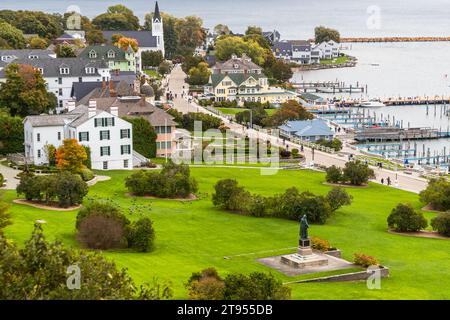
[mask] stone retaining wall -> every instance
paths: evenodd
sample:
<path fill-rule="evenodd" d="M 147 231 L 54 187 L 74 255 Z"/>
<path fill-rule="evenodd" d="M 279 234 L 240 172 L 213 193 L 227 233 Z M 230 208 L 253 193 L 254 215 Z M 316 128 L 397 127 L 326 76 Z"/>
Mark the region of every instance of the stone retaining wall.
<path fill-rule="evenodd" d="M 320 282 L 334 282 L 351 281 L 355 281 L 366 280 L 374 273 L 365 271 L 356 272 L 338 275 L 329 276 L 317 278 L 302 280 L 290 282 L 288 283 L 299 283 Z M 380 266 L 379 270 L 382 278 L 389 277 L 389 269 L 386 267 Z M 378 269 L 373 269 L 376 270 Z"/>

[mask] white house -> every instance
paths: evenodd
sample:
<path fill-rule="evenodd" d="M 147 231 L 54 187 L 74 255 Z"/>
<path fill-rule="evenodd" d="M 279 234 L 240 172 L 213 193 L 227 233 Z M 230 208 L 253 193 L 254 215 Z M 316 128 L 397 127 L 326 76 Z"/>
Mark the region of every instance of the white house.
<path fill-rule="evenodd" d="M 320 59 L 330 59 L 337 58 L 339 55 L 339 44 L 332 40 L 331 40 L 327 42 L 323 42 L 317 45 L 313 46 L 312 50 L 315 51 L 319 51 Z"/>
<path fill-rule="evenodd" d="M 97 109 L 95 101 L 90 101 L 89 106 L 81 105 L 75 108 L 75 102 L 69 101 L 69 112 L 65 114 L 29 116 L 24 119 L 24 133 L 25 157 L 27 161 L 39 165 L 48 164 L 48 157 L 46 153 L 46 145 L 60 146 L 65 139 L 75 139 L 81 144 L 89 147 L 92 169 L 99 170 L 129 170 L 133 168 L 132 124 L 118 117 L 118 107 L 111 107 L 109 112 Z"/>
<path fill-rule="evenodd" d="M 136 39 L 139 47 L 136 56 L 136 62 L 137 70 L 142 71 L 142 60 L 141 58 L 142 52 L 149 51 L 161 51 L 164 57 L 165 53 L 164 44 L 163 19 L 160 13 L 158 2 L 156 2 L 155 7 L 154 14 L 152 20 L 152 31 L 134 31 L 122 30 L 118 31 L 114 30 L 107 31 L 103 31 L 103 35 L 107 41 L 111 44 L 113 35 L 119 34 L 125 37 L 130 38 Z"/>
<path fill-rule="evenodd" d="M 14 63 L 21 64 L 27 64 L 32 66 L 41 72 L 46 83 L 47 91 L 54 93 L 58 101 L 57 113 L 61 112 L 68 109 L 67 103 L 72 99 L 71 95 L 73 83 L 78 82 L 96 82 L 109 81 L 111 77 L 109 67 L 105 61 L 91 61 L 79 58 L 65 58 L 43 59 L 31 59 L 20 59 L 14 60 Z M 0 77 L 5 77 L 4 72 Z"/>

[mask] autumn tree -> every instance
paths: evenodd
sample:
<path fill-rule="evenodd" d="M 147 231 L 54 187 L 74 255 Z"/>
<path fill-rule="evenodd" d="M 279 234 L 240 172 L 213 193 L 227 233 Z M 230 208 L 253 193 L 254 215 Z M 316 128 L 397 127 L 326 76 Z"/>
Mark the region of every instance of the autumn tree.
<path fill-rule="evenodd" d="M 30 65 L 9 64 L 5 70 L 6 76 L 6 82 L 1 84 L 0 89 L 0 108 L 8 109 L 12 116 L 19 115 L 23 117 L 30 115 L 44 113 L 55 107 L 54 95 L 47 92 L 46 83 L 40 71 L 36 70 Z"/>
<path fill-rule="evenodd" d="M 189 70 L 187 82 L 191 85 L 204 85 L 208 83 L 211 72 L 210 72 L 208 64 L 205 62 L 200 62 L 197 67 L 194 67 Z"/>
<path fill-rule="evenodd" d="M 340 34 L 337 30 L 330 28 L 328 28 L 323 26 L 319 26 L 315 28 L 315 43 L 321 43 L 325 41 L 326 42 L 332 40 L 339 43 L 340 41 Z"/>
<path fill-rule="evenodd" d="M 139 45 L 137 40 L 133 38 L 121 37 L 118 41 L 114 43 L 116 46 L 124 50 L 127 50 L 130 45 L 134 52 L 137 52 L 139 48 Z"/>
<path fill-rule="evenodd" d="M 57 149 L 56 154 L 56 164 L 59 169 L 69 171 L 73 173 L 77 173 L 85 167 L 84 163 L 87 159 L 87 155 L 85 149 L 82 145 L 78 143 L 76 139 L 65 139 L 62 145 Z"/>
<path fill-rule="evenodd" d="M 297 101 L 293 100 L 289 100 L 281 105 L 281 107 L 277 109 L 277 111 L 264 121 L 266 126 L 278 126 L 289 120 L 309 120 L 313 119 L 313 115 L 309 112 L 301 105 Z"/>
<path fill-rule="evenodd" d="M 48 47 L 48 43 L 47 40 L 38 36 L 36 37 L 34 37 L 29 40 L 29 45 L 31 49 L 44 49 Z"/>
<path fill-rule="evenodd" d="M 103 36 L 103 32 L 101 30 L 95 29 L 93 29 L 86 32 L 86 41 L 87 41 L 89 45 L 94 45 L 103 44 L 107 42 L 107 39 Z"/>
<path fill-rule="evenodd" d="M 12 25 L 6 22 L 2 22 L 0 19 L 0 40 L 3 40 L 3 46 L 7 46 L 11 49 L 24 49 L 26 45 L 26 41 L 24 37 L 23 32 Z"/>
<path fill-rule="evenodd" d="M 233 54 L 234 54 L 240 57 L 244 53 L 252 59 L 252 61 L 259 65 L 263 65 L 265 62 L 265 51 L 258 42 L 252 39 L 248 39 L 246 42 L 243 38 L 235 36 L 223 36 L 217 40 L 215 48 L 216 52 L 216 56 L 218 60 L 224 61 L 230 59 Z"/>
<path fill-rule="evenodd" d="M 257 34 L 258 35 L 262 35 L 262 28 L 257 26 L 248 26 L 248 27 L 245 33 L 247 35 Z"/>

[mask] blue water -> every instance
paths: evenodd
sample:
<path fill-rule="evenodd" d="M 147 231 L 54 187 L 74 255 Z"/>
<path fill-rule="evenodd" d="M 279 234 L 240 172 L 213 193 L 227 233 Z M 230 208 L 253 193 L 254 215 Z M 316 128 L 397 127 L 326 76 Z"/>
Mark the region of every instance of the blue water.
<path fill-rule="evenodd" d="M 203 19 L 207 27 L 212 27 L 219 23 L 228 24 L 234 32 L 243 32 L 248 25 L 258 25 L 268 30 L 275 29 L 279 30 L 285 39 L 291 39 L 312 38 L 315 25 L 324 25 L 337 28 L 343 36 L 421 36 L 450 35 L 450 6 L 448 0 L 378 0 L 275 0 L 159 0 L 161 10 L 176 16 L 197 15 Z M 146 13 L 154 10 L 154 0 L 81 0 L 75 1 L 53 0 L 29 1 L 1 0 L 0 9 L 25 9 L 64 13 L 70 4 L 79 6 L 82 14 L 92 17 L 106 10 L 108 6 L 120 3 L 124 4 L 134 11 L 137 16 L 142 20 Z M 366 25 L 369 19 L 379 8 L 380 23 Z"/>

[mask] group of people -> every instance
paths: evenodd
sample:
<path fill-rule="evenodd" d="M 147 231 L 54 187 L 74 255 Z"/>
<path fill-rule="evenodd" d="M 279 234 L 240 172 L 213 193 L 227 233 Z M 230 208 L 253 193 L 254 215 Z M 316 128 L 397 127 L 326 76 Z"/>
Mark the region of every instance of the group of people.
<path fill-rule="evenodd" d="M 388 186 L 392 185 L 391 184 L 391 179 L 389 176 L 386 180 Z M 381 183 L 384 184 L 385 180 L 384 178 L 381 178 Z"/>

